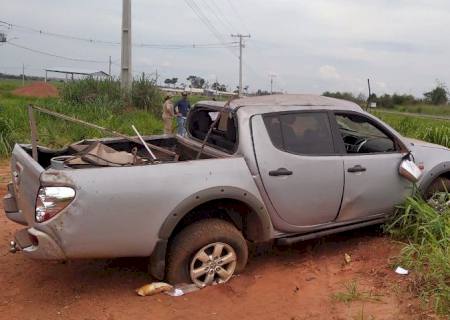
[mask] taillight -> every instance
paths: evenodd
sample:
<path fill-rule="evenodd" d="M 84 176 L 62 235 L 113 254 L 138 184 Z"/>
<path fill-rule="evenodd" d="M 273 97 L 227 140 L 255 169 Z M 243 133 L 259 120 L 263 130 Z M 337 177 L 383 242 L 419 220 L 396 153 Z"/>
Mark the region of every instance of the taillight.
<path fill-rule="evenodd" d="M 70 202 L 74 199 L 75 195 L 75 190 L 69 187 L 41 187 L 39 190 L 36 203 L 35 216 L 36 221 L 41 223 L 46 221 L 52 218 L 70 204 Z"/>

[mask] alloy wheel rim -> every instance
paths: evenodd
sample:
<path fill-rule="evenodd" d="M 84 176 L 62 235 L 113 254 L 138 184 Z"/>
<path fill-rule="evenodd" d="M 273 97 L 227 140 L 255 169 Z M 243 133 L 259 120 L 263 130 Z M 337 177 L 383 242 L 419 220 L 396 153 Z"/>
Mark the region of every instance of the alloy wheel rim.
<path fill-rule="evenodd" d="M 193 258 L 190 265 L 190 276 L 193 283 L 200 287 L 204 287 L 215 284 L 225 283 L 231 278 L 234 273 L 236 267 L 237 257 L 234 249 L 228 244 L 220 242 L 216 242 L 205 246 L 196 253 Z"/>

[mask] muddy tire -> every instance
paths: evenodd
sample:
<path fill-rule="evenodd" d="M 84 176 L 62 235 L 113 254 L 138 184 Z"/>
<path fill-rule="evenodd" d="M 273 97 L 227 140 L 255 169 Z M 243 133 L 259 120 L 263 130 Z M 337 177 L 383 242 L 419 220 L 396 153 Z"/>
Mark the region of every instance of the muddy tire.
<path fill-rule="evenodd" d="M 166 269 L 166 281 L 172 284 L 193 283 L 200 287 L 228 281 L 231 276 L 243 270 L 246 265 L 248 257 L 248 249 L 246 241 L 240 231 L 232 224 L 223 220 L 215 219 L 205 219 L 188 226 L 175 236 L 169 247 Z"/>
<path fill-rule="evenodd" d="M 425 199 L 428 200 L 433 197 L 434 194 L 447 191 L 450 192 L 450 179 L 446 178 L 438 178 L 429 186 L 425 194 Z"/>

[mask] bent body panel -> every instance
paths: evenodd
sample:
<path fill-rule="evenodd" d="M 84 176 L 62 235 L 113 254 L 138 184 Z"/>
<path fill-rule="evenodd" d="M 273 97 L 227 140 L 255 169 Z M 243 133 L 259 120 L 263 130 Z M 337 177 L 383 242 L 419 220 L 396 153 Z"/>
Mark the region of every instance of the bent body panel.
<path fill-rule="evenodd" d="M 120 168 L 96 168 L 80 170 L 49 171 L 42 175 L 42 185 L 64 184 L 68 182 L 76 189 L 76 198 L 68 207 L 51 220 L 35 227 L 54 236 L 69 258 L 147 256 L 151 254 L 161 232 L 161 226 L 169 224 L 175 212 L 181 216 L 186 212 L 179 211 L 181 204 L 186 209 L 199 203 L 200 197 L 213 197 L 215 193 L 204 190 L 215 190 L 216 196 L 235 197 L 240 193 L 242 198 L 247 197 L 264 211 L 262 201 L 243 158 L 236 158 L 203 160 L 189 162 Z"/>

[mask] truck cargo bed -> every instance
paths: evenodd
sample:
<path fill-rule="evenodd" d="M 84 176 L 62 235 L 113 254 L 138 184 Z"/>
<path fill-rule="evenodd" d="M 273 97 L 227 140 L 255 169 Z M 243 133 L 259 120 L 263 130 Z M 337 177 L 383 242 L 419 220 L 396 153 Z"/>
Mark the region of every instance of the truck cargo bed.
<path fill-rule="evenodd" d="M 143 160 L 141 164 L 150 164 L 151 157 L 143 145 L 120 138 L 106 138 L 102 139 L 95 139 L 83 140 L 73 144 L 65 148 L 56 150 L 38 146 L 38 163 L 45 169 L 52 167 L 52 159 L 63 158 L 66 156 L 75 156 L 80 153 L 80 149 L 98 143 L 113 149 L 118 152 L 123 152 L 135 155 Z M 190 161 L 196 159 L 199 150 L 175 137 L 155 136 L 153 137 L 144 137 L 145 141 L 157 146 L 173 152 L 178 155 L 177 161 Z M 157 163 L 171 162 L 175 161 L 174 158 L 158 150 L 152 150 L 157 159 Z M 218 158 L 219 156 L 210 154 L 206 151 L 201 154 L 201 159 L 205 159 Z M 30 145 L 20 145 L 30 156 L 32 153 L 32 149 Z M 97 165 L 74 166 L 73 168 L 79 168 L 92 167 Z"/>

